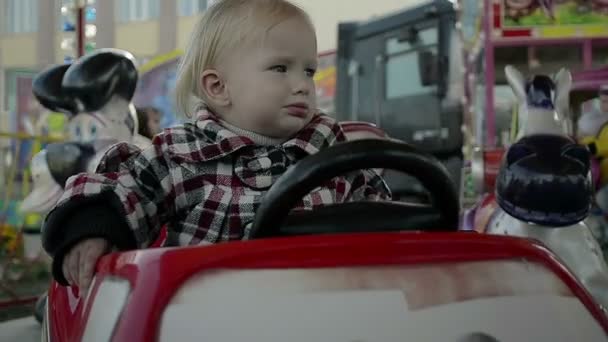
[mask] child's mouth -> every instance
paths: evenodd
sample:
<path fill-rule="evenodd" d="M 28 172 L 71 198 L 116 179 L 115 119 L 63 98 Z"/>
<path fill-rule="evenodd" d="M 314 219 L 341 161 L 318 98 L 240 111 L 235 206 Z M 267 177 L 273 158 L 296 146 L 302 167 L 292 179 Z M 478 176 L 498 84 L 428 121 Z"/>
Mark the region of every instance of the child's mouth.
<path fill-rule="evenodd" d="M 307 116 L 309 112 L 309 107 L 307 104 L 301 103 L 294 103 L 296 104 L 292 104 L 285 107 L 286 108 L 289 115 L 302 118 L 308 117 Z"/>

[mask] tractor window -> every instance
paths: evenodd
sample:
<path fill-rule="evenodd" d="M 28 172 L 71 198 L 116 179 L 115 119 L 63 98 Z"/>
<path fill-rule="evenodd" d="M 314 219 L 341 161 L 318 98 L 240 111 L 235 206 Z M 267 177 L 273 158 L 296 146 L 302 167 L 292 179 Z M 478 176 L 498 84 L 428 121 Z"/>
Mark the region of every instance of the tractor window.
<path fill-rule="evenodd" d="M 434 89 L 436 85 L 424 85 L 419 74 L 420 65 L 421 61 L 419 52 L 423 50 L 437 56 L 438 50 L 438 34 L 437 27 L 433 27 L 414 33 L 409 33 L 406 37 L 400 36 L 387 39 L 385 45 L 386 66 L 385 71 L 385 95 L 386 99 L 394 99 L 422 93 L 428 93 L 430 89 Z"/>
<path fill-rule="evenodd" d="M 416 52 L 410 52 L 392 57 L 388 57 L 386 68 L 386 99 L 394 99 L 416 94 L 427 93 L 436 86 L 434 85 L 424 86 L 421 81 L 419 75 L 419 62 L 420 55 Z M 437 50 L 435 46 L 430 52 L 437 54 Z"/>

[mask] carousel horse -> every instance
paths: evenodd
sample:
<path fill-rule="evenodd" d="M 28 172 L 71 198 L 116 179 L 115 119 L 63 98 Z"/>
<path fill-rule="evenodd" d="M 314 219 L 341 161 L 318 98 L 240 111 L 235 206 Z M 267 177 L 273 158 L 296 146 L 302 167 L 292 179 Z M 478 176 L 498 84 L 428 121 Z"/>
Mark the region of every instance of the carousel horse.
<path fill-rule="evenodd" d="M 67 179 L 73 175 L 83 172 L 94 172 L 100 159 L 111 145 L 123 141 L 131 142 L 143 147 L 149 142 L 137 134 L 137 118 L 134 106 L 131 102 L 134 94 L 138 76 L 134 58 L 130 53 L 120 50 L 104 49 L 82 58 L 73 64 L 54 66 L 38 74 L 33 83 L 33 93 L 42 106 L 52 111 L 66 113 L 69 118 L 67 142 L 50 144 L 33 158 L 30 166 L 33 180 L 33 190 L 21 204 L 21 211 L 45 214 L 51 210 L 63 193 Z M 45 308 L 46 294 L 42 294 L 35 306 L 34 315 L 37 321 L 41 323 Z"/>
<path fill-rule="evenodd" d="M 51 144 L 33 157 L 31 165 L 33 184 L 33 190 L 21 204 L 21 211 L 46 214 L 55 204 L 62 194 L 65 183 L 69 177 L 81 172 L 94 172 L 101 158 L 110 146 L 123 141 L 134 143 L 143 148 L 150 142 L 137 135 L 138 124 L 135 108 L 131 101 L 134 94 L 138 76 L 134 58 L 129 52 L 113 49 L 102 49 L 80 59 L 74 63 L 51 67 L 37 75 L 33 84 L 33 92 L 40 103 L 47 109 L 67 114 L 69 118 L 67 140 L 63 143 Z"/>
<path fill-rule="evenodd" d="M 77 60 L 65 73 L 61 85 L 63 92 L 74 99 L 79 113 L 85 113 L 91 118 L 96 119 L 99 124 L 95 140 L 102 140 L 106 139 L 132 142 L 137 133 L 138 122 L 135 107 L 131 101 L 134 95 L 138 77 L 135 60 L 132 54 L 125 51 L 114 49 L 103 49 Z"/>
<path fill-rule="evenodd" d="M 578 145 L 572 137 L 567 124 L 569 93 L 572 81 L 570 73 L 562 69 L 554 80 L 546 76 L 536 76 L 528 83 L 514 67 L 507 66 L 505 70 L 508 82 L 514 92 L 519 103 L 519 126 L 516 141 L 507 150 L 501 164 L 496 182 L 495 194 L 484 199 L 476 210 L 473 229 L 490 234 L 510 235 L 535 239 L 540 241 L 557 255 L 602 306 L 608 307 L 608 269 L 597 241 L 584 221 L 589 213 L 593 200 L 593 187 L 590 168 L 590 153 L 584 146 Z"/>
<path fill-rule="evenodd" d="M 33 156 L 30 166 L 32 177 L 33 189 L 21 203 L 20 208 L 22 212 L 28 212 L 45 214 L 52 208 L 63 192 L 63 185 L 57 182 L 50 171 L 47 159 L 47 151 L 44 149 Z M 61 82 L 70 64 L 63 64 L 50 67 L 40 73 L 34 78 L 32 87 L 34 96 L 43 107 L 51 111 L 63 113 L 70 117 L 74 117 L 77 113 L 76 104 L 74 100 L 61 91 Z"/>

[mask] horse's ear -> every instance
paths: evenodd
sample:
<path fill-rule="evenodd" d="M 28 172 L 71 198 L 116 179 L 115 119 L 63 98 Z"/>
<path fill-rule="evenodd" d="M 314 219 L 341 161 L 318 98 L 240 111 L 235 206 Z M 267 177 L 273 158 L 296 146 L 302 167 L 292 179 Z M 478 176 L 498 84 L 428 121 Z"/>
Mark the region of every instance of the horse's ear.
<path fill-rule="evenodd" d="M 557 111 L 562 115 L 562 118 L 567 118 L 569 111 L 569 94 L 572 87 L 572 76 L 570 72 L 566 69 L 562 68 L 555 77 L 555 84 L 556 86 L 554 103 Z"/>
<path fill-rule="evenodd" d="M 505 68 L 505 72 L 506 78 L 516 97 L 520 103 L 525 103 L 526 101 L 525 79 L 521 73 L 514 67 L 508 64 Z"/>

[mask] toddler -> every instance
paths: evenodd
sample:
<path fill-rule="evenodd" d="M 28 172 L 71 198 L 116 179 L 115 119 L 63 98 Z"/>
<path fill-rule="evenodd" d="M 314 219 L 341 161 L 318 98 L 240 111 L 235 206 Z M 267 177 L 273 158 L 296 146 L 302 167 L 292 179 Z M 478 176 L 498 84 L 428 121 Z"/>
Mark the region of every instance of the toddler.
<path fill-rule="evenodd" d="M 316 111 L 314 77 L 317 61 L 316 37 L 313 25 L 304 11 L 285 0 L 220 0 L 205 12 L 194 31 L 179 69 L 176 87 L 176 102 L 179 109 L 192 118 L 191 122 L 166 130 L 155 136 L 150 147 L 142 150 L 125 143 L 115 145 L 106 153 L 95 174 L 80 174 L 68 179 L 65 193 L 45 220 L 43 228 L 43 245 L 53 258 L 53 275 L 60 284 L 87 288 L 91 282 L 97 260 L 112 249 L 123 250 L 146 247 L 155 241 L 162 226 L 167 226 L 167 245 L 199 245 L 247 238 L 250 225 L 266 191 L 291 166 L 303 158 L 345 140 L 344 132 L 334 119 Z M 371 170 L 361 170 L 329 181 L 303 198 L 295 209 L 310 210 L 322 205 L 360 200 L 389 200 L 390 192 L 378 174 Z"/>

